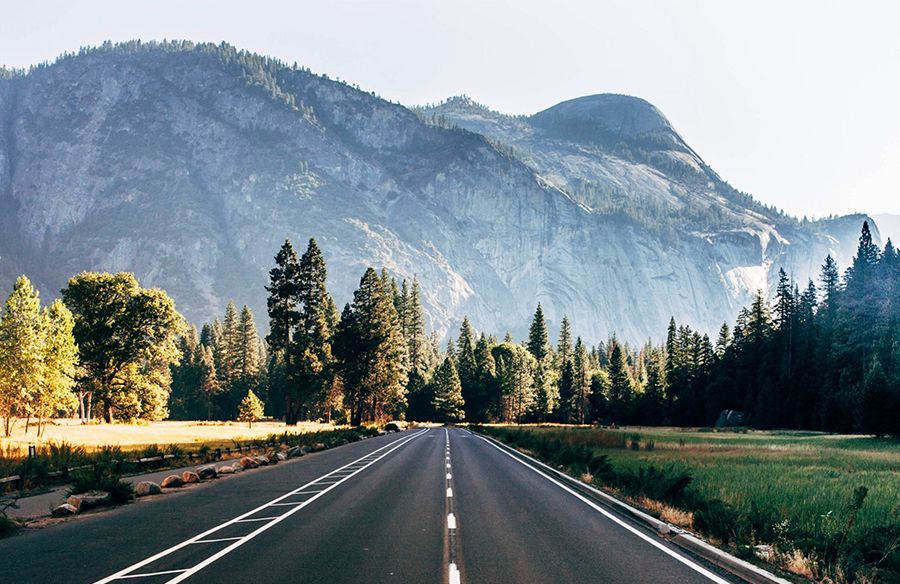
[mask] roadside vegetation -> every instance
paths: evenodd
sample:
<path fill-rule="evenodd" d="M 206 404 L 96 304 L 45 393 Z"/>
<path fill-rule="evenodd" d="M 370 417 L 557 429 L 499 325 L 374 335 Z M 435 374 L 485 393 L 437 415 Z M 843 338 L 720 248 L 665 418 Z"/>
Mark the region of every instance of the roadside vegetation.
<path fill-rule="evenodd" d="M 631 428 L 615 429 L 546 427 L 486 427 L 477 429 L 588 482 L 621 497 L 664 520 L 699 533 L 744 558 L 767 561 L 796 574 L 819 581 L 854 582 L 896 582 L 900 577 L 900 444 L 897 440 L 798 432 L 724 432 L 655 428 Z"/>
<path fill-rule="evenodd" d="M 4 490 L 32 491 L 59 484 L 69 484 L 80 492 L 94 489 L 110 491 L 102 486 L 115 485 L 117 478 L 124 475 L 194 464 L 213 462 L 245 450 L 264 452 L 273 445 L 293 447 L 323 445 L 328 448 L 378 434 L 377 428 L 360 427 L 358 428 L 330 429 L 307 432 L 286 432 L 259 436 L 253 439 L 235 440 L 216 440 L 185 445 L 171 444 L 152 444 L 132 447 L 106 446 L 90 448 L 65 442 L 44 444 L 38 447 L 32 457 L 19 448 L 9 448 L 0 453 L 0 477 L 19 476 L 18 480 L 0 485 L 0 493 Z"/>

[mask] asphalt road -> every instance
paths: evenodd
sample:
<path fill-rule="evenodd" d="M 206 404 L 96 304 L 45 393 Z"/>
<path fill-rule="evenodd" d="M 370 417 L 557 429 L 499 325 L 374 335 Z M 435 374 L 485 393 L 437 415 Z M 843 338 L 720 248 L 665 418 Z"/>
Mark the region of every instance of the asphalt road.
<path fill-rule="evenodd" d="M 251 584 L 375 582 L 432 583 L 700 583 L 737 581 L 681 553 L 663 540 L 585 500 L 517 454 L 462 429 L 432 428 L 379 437 L 160 497 L 143 500 L 112 511 L 88 515 L 46 529 L 31 529 L 0 542 L 0 584 L 176 583 L 181 581 L 221 584 L 244 581 Z"/>

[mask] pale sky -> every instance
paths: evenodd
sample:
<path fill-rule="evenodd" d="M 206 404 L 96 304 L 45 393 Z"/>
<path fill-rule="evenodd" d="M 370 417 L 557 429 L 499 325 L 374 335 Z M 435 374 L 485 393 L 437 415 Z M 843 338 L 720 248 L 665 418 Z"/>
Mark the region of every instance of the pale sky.
<path fill-rule="evenodd" d="M 23 67 L 106 40 L 181 38 L 197 41 L 219 41 L 300 64 L 408 105 L 432 102 L 463 93 L 504 113 L 534 113 L 569 98 L 610 91 L 643 97 L 661 109 L 686 140 L 731 185 L 796 215 L 818 216 L 855 211 L 900 213 L 900 3 L 890 2 L 617 0 L 552 1 L 431 0 L 215 1 L 206 0 L 137 2 L 80 0 L 25 2 L 3 0 L 0 6 L 0 65 Z"/>

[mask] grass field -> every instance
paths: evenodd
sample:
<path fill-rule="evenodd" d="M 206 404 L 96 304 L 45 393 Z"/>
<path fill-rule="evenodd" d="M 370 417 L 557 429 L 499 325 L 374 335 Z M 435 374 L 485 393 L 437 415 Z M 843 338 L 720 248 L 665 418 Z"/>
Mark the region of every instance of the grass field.
<path fill-rule="evenodd" d="M 900 520 L 900 441 L 856 436 L 829 435 L 797 432 L 750 432 L 743 434 L 684 431 L 679 429 L 632 428 L 611 431 L 622 435 L 630 445 L 630 435 L 639 434 L 642 450 L 607 448 L 604 452 L 615 466 L 635 469 L 647 464 L 669 465 L 689 471 L 695 487 L 708 498 L 722 499 L 740 511 L 749 513 L 753 507 L 774 509 L 780 516 L 801 529 L 812 530 L 821 528 L 823 522 L 840 514 L 848 503 L 855 488 L 866 485 L 868 494 L 857 518 L 857 525 L 862 528 Z M 654 450 L 645 449 L 650 440 L 654 443 Z"/>
<path fill-rule="evenodd" d="M 879 562 L 879 569 L 894 565 L 900 543 L 900 440 L 803 432 L 717 432 L 679 429 L 634 427 L 614 429 L 531 426 L 523 428 L 528 434 L 519 434 L 514 427 L 489 427 L 485 431 L 520 448 L 533 451 L 552 462 L 569 466 L 569 471 L 581 472 L 579 465 L 565 462 L 577 459 L 576 451 L 595 461 L 604 457 L 611 467 L 603 477 L 586 474 L 582 477 L 622 494 L 645 507 L 695 529 L 693 511 L 718 500 L 727 506 L 721 507 L 742 532 L 734 536 L 731 543 L 780 544 L 784 552 L 798 550 L 808 557 L 794 570 L 809 576 L 826 574 L 838 581 L 864 581 L 836 573 L 847 556 L 846 543 L 856 541 L 890 551 L 887 560 Z M 660 504 L 644 492 L 654 492 L 652 480 L 678 484 L 678 477 L 690 476 L 688 488 Z M 858 509 L 853 505 L 855 491 L 862 486 L 868 491 Z M 855 561 L 861 565 L 878 554 L 864 549 Z M 830 565 L 811 568 L 818 555 L 820 561 L 825 555 Z"/>
<path fill-rule="evenodd" d="M 0 437 L 0 453 L 26 450 L 28 444 L 45 444 L 66 442 L 73 445 L 82 446 L 89 452 L 103 446 L 117 446 L 124 450 L 135 450 L 152 444 L 188 447 L 199 444 L 230 446 L 232 442 L 262 438 L 272 434 L 310 432 L 334 428 L 330 425 L 308 422 L 289 427 L 282 422 L 255 422 L 250 429 L 246 423 L 232 422 L 166 421 L 127 424 L 94 424 L 84 425 L 74 419 L 57 419 L 47 426 L 39 441 L 33 427 L 26 435 L 23 422 L 17 423 L 10 438 Z"/>

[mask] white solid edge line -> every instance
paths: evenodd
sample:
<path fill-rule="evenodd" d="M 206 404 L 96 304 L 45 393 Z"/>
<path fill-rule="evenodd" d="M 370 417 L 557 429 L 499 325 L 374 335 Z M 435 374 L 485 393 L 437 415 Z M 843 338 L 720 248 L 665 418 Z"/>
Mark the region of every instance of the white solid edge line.
<path fill-rule="evenodd" d="M 193 537 L 121 570 L 94 583 L 95 584 L 106 584 L 115 580 L 122 579 L 133 571 L 164 557 L 184 547 L 195 543 L 207 536 L 239 521 L 264 509 L 272 504 L 294 495 L 325 477 L 372 455 L 388 448 L 393 447 L 359 469 L 358 472 L 366 468 L 389 453 L 428 431 L 423 430 L 408 437 L 394 441 L 369 453 L 362 457 L 262 505 L 230 520 L 216 526 Z M 185 571 L 180 577 L 170 580 L 166 584 L 173 584 L 181 581 L 207 565 L 219 557 L 241 545 L 280 521 L 298 511 L 336 486 L 336 484 L 330 486 L 273 521 L 244 536 L 239 540 L 197 565 Z M 354 475 L 350 475 L 343 480 L 350 479 Z"/>
<path fill-rule="evenodd" d="M 178 573 L 185 571 L 186 570 L 170 570 L 166 571 L 157 572 L 149 573 L 144 573 L 128 575 L 122 577 L 122 579 L 131 578 L 143 578 Z"/>
<path fill-rule="evenodd" d="M 449 584 L 460 584 L 461 580 L 460 577 L 460 573 L 455 563 L 449 563 Z"/>
<path fill-rule="evenodd" d="M 598 512 L 632 533 L 685 565 L 718 584 L 730 584 L 729 582 L 674 551 L 612 514 L 584 496 L 509 452 L 495 443 L 481 436 L 477 436 L 488 444 L 557 486 L 580 500 Z"/>

